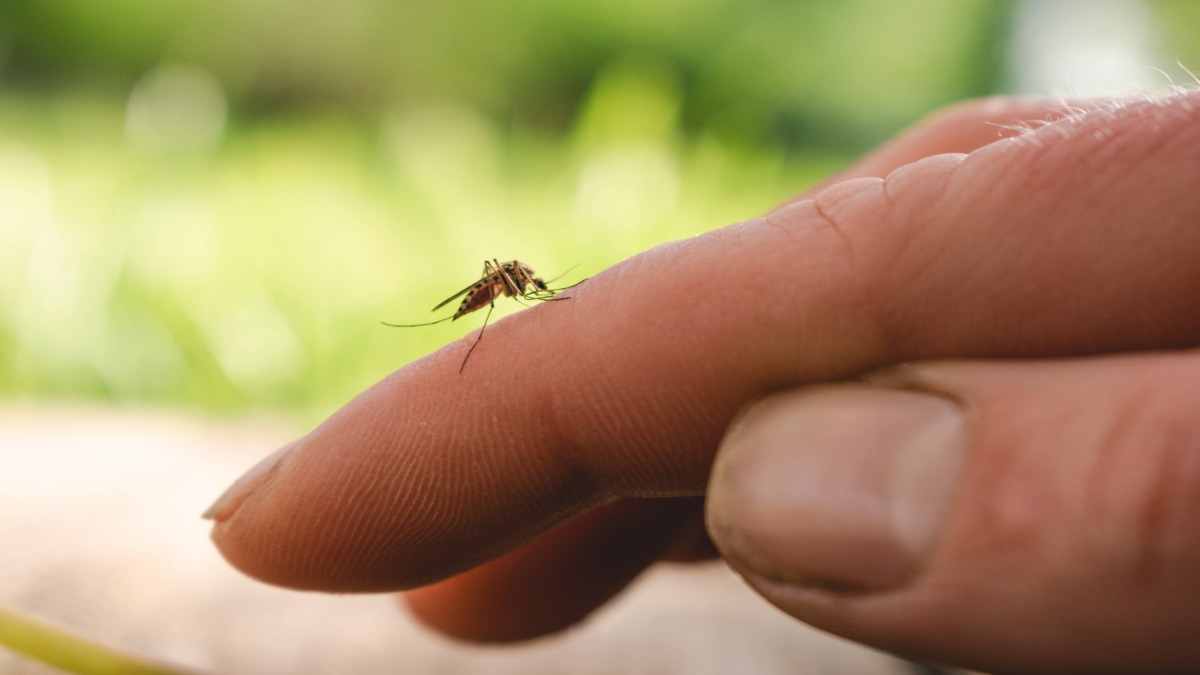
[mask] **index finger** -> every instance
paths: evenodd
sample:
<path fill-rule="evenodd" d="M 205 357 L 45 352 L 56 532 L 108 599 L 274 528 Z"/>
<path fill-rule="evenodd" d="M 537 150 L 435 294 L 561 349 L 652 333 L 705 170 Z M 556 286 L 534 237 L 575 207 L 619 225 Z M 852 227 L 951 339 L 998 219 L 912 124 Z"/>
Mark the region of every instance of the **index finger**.
<path fill-rule="evenodd" d="M 461 572 L 525 543 L 573 514 L 618 497 L 701 495 L 717 443 L 739 406 L 765 392 L 810 382 L 834 380 L 897 361 L 944 356 L 1037 356 L 1193 345 L 1200 339 L 1200 321 L 1193 311 L 1199 286 L 1200 196 L 1199 128 L 1191 94 L 1167 106 L 1152 100 L 1111 107 L 963 155 L 940 155 L 904 166 L 883 179 L 845 181 L 765 217 L 653 249 L 601 273 L 570 292 L 569 301 L 547 303 L 491 326 L 462 376 L 456 372 L 469 343 L 463 340 L 406 367 L 361 395 L 249 483 L 252 490 L 220 508 L 213 536 L 228 559 L 248 573 L 278 584 L 332 590 L 392 590 L 422 585 Z"/>

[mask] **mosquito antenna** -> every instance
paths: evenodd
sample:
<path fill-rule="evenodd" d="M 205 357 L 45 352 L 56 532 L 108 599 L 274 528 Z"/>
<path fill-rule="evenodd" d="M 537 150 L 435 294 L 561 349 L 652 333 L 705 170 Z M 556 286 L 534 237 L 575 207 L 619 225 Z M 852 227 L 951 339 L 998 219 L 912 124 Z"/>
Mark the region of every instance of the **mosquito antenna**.
<path fill-rule="evenodd" d="M 479 334 L 466 355 L 460 367 L 460 375 L 464 372 L 467 361 L 481 340 L 495 305 L 494 301 L 489 305 L 489 309 L 482 327 Z"/>
<path fill-rule="evenodd" d="M 403 325 L 390 323 L 381 321 L 381 324 L 390 327 L 420 327 L 438 324 L 446 321 L 453 320 L 453 315 L 439 320 L 427 323 Z"/>
<path fill-rule="evenodd" d="M 567 270 L 548 281 L 546 283 L 547 286 L 555 281 L 556 281 L 580 266 L 578 263 Z M 578 283 L 583 283 L 581 281 L 573 285 L 578 285 Z M 571 288 L 570 287 L 565 288 Z"/>

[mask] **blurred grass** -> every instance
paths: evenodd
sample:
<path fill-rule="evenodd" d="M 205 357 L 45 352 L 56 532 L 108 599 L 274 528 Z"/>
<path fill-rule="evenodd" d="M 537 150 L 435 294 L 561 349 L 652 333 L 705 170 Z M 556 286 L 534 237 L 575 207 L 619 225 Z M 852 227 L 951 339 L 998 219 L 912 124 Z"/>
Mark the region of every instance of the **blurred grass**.
<path fill-rule="evenodd" d="M 235 109 L 261 111 L 286 109 L 300 103 L 378 110 L 406 101 L 440 98 L 462 101 L 487 115 L 561 133 L 575 122 L 577 106 L 598 72 L 628 54 L 650 54 L 676 69 L 684 102 L 683 127 L 691 133 L 724 117 L 726 128 L 759 140 L 774 132 L 808 145 L 866 147 L 937 103 L 989 92 L 996 81 L 1012 0 L 915 0 L 891 4 L 876 0 L 581 0 L 573 3 L 554 0 L 448 0 L 436 3 L 399 3 L 388 0 L 290 0 L 211 0 L 201 3 L 166 3 L 155 0 L 102 0 L 87 4 L 10 0 L 0 4 L 0 72 L 7 80 L 34 88 L 68 85 L 122 92 L 161 63 L 181 62 L 200 66 L 221 81 Z"/>
<path fill-rule="evenodd" d="M 72 634 L 64 629 L 0 606 L 0 644 L 22 655 L 70 673 L 85 675 L 199 675 L 198 671 L 153 661 L 147 658 L 121 651 Z"/>
<path fill-rule="evenodd" d="M 374 117 L 310 108 L 253 120 L 224 120 L 220 101 L 189 101 L 217 117 L 218 135 L 169 115 L 153 116 L 159 127 L 138 128 L 135 102 L 82 93 L 51 98 L 5 92 L 0 107 L 0 307 L 0 391 L 10 397 L 90 398 L 178 405 L 218 412 L 276 409 L 310 419 L 328 413 L 371 382 L 475 327 L 475 322 L 401 331 L 381 327 L 378 321 L 413 322 L 430 319 L 429 308 L 477 277 L 483 258 L 521 258 L 549 277 L 578 264 L 566 284 L 665 240 L 687 237 L 758 213 L 844 163 L 847 156 L 794 155 L 781 148 L 732 144 L 712 133 L 681 134 L 679 89 L 670 70 L 634 60 L 616 62 L 598 74 L 567 135 L 501 125 L 465 104 L 426 102 L 400 106 Z M 172 106 L 172 96 L 203 96 L 204 88 L 170 86 L 147 95 L 150 105 Z M 176 81 L 204 81 L 185 69 Z"/>

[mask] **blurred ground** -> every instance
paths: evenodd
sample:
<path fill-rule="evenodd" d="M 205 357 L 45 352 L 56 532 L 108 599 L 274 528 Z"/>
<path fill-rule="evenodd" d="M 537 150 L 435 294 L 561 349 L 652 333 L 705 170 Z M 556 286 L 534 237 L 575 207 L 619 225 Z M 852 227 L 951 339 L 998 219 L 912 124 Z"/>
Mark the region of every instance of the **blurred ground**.
<path fill-rule="evenodd" d="M 517 647 L 483 648 L 451 643 L 418 627 L 390 596 L 334 596 L 283 591 L 247 579 L 225 564 L 207 538 L 208 525 L 198 515 L 244 468 L 291 437 L 285 425 L 269 421 L 216 421 L 144 410 L 8 406 L 0 412 L 0 604 L 65 625 L 81 634 L 132 650 L 216 673 L 284 674 L 329 673 L 525 673 L 687 673 L 693 675 L 729 673 L 911 673 L 913 667 L 796 624 L 750 593 L 723 565 L 671 566 L 656 570 L 596 617 L 568 634 Z M 0 650 L 0 672 L 22 674 L 58 673 Z"/>

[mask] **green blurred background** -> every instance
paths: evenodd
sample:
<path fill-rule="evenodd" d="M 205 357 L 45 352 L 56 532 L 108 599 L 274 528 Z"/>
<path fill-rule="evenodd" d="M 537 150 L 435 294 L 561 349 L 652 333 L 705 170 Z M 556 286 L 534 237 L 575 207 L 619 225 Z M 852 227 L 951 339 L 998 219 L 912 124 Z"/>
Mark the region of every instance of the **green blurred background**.
<path fill-rule="evenodd" d="M 935 0 L 835 2 L 760 0 L 452 0 L 432 4 L 380 0 L 211 0 L 207 2 L 6 0 L 0 7 L 0 395 L 9 400 L 92 400 L 173 406 L 222 414 L 269 411 L 307 422 L 325 414 L 383 375 L 476 326 L 478 321 L 407 330 L 384 329 L 378 323 L 428 321 L 430 307 L 477 277 L 483 258 L 521 258 L 548 278 L 579 264 L 562 282 L 570 283 L 644 249 L 759 214 L 932 110 L 959 99 L 1001 92 L 1091 91 L 1091 80 L 1166 82 L 1150 68 L 1199 63 L 1200 2 Z"/>

